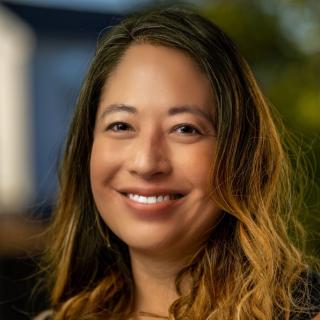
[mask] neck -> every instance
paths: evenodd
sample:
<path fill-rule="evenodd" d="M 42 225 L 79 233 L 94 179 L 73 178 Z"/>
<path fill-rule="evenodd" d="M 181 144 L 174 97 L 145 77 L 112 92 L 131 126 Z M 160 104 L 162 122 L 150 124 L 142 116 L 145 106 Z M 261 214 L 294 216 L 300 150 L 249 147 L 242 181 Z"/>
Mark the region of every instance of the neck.
<path fill-rule="evenodd" d="M 135 284 L 135 310 L 138 311 L 150 312 L 156 314 L 165 316 L 168 315 L 168 310 L 170 306 L 179 296 L 176 291 L 175 282 L 176 275 L 183 266 L 184 262 L 178 259 L 160 258 L 151 257 L 140 252 L 130 249 L 131 264 L 133 276 Z M 147 317 L 141 319 L 148 319 Z"/>

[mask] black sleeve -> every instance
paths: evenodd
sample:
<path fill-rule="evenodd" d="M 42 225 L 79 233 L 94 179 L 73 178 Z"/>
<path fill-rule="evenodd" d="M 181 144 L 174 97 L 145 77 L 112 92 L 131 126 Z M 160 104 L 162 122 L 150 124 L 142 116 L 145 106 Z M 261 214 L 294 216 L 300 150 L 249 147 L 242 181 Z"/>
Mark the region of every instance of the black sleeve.
<path fill-rule="evenodd" d="M 309 284 L 310 284 L 310 293 L 311 298 L 310 298 L 312 306 L 313 306 L 314 310 L 314 316 L 320 313 L 320 274 L 318 273 L 312 272 L 310 276 L 310 280 Z"/>
<path fill-rule="evenodd" d="M 311 320 L 320 313 L 320 274 L 316 272 L 312 271 L 308 271 L 306 275 L 307 281 L 307 294 L 305 294 L 305 290 L 301 291 L 302 286 L 298 286 L 295 296 L 301 301 L 301 296 L 305 297 L 303 302 L 303 306 L 309 305 L 309 310 L 302 312 L 296 313 L 298 312 L 293 312 L 289 320 Z"/>

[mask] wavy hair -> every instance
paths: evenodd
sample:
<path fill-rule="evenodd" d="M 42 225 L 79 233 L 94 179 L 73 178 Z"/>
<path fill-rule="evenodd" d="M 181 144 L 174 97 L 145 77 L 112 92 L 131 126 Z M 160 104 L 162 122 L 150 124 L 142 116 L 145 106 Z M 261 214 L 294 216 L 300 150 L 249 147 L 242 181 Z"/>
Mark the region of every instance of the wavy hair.
<path fill-rule="evenodd" d="M 211 233 L 207 242 L 200 247 L 187 266 L 180 271 L 176 278 L 176 287 L 180 296 L 169 308 L 169 319 L 217 319 L 222 320 L 283 319 L 288 320 L 292 311 L 307 312 L 309 306 L 302 304 L 308 288 L 304 281 L 308 267 L 301 252 L 288 236 L 291 231 L 295 238 L 300 224 L 294 219 L 302 204 L 296 194 L 297 188 L 292 175 L 292 165 L 281 137 L 284 130 L 262 93 L 248 65 L 228 36 L 214 24 L 193 11 L 176 8 L 165 8 L 135 14 L 125 19 L 100 36 L 92 63 L 82 87 L 71 126 L 60 171 L 60 187 L 58 201 L 50 228 L 51 240 L 45 258 L 48 282 L 54 314 L 54 320 L 103 319 L 128 319 L 133 312 L 134 286 L 127 246 L 108 229 L 96 209 L 90 187 L 89 166 L 97 106 L 103 85 L 119 62 L 127 48 L 133 44 L 146 43 L 174 48 L 188 54 L 197 64 L 210 81 L 215 100 L 215 118 L 217 134 L 216 159 L 212 159 L 211 183 L 210 187 L 211 195 L 224 211 L 224 217 Z M 185 276 L 191 276 L 192 284 L 190 292 L 182 293 L 180 287 Z"/>

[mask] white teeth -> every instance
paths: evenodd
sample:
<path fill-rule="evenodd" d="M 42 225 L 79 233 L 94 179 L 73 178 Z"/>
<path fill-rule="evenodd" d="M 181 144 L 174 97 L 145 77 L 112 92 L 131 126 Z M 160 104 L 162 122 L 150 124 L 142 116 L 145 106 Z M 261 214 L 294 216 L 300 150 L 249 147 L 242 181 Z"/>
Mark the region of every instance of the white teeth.
<path fill-rule="evenodd" d="M 147 200 L 148 203 L 156 203 L 157 201 L 157 197 L 148 197 Z"/>
<path fill-rule="evenodd" d="M 167 201 L 171 199 L 175 199 L 177 197 L 168 195 L 151 196 L 149 197 L 143 196 L 136 194 L 129 193 L 128 195 L 127 193 L 128 198 L 136 202 L 147 204 L 159 203 L 160 202 Z"/>
<path fill-rule="evenodd" d="M 163 199 L 163 201 L 165 201 L 170 200 L 170 196 L 169 195 L 165 195 Z"/>
<path fill-rule="evenodd" d="M 138 202 L 143 203 L 147 203 L 148 201 L 147 197 L 143 196 L 139 196 Z"/>

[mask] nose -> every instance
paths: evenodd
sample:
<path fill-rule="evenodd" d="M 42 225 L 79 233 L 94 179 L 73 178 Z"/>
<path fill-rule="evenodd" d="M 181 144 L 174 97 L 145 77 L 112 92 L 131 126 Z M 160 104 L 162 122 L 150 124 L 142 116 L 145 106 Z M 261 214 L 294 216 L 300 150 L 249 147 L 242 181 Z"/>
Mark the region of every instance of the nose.
<path fill-rule="evenodd" d="M 128 170 L 132 175 L 136 175 L 148 180 L 157 177 L 163 176 L 169 174 L 172 170 L 171 162 L 169 158 L 168 151 L 165 142 L 155 134 L 153 133 L 146 135 L 140 135 L 132 146 L 130 154 L 128 154 Z"/>

